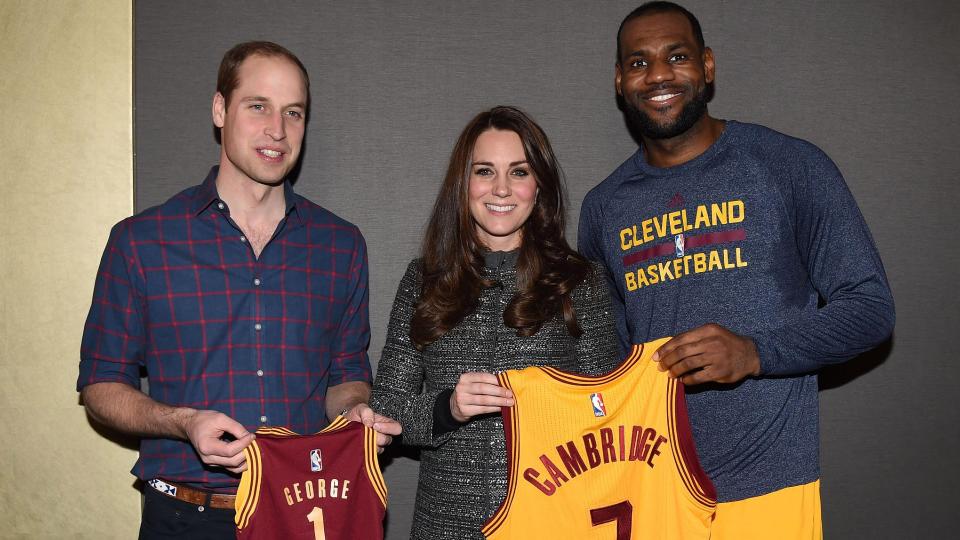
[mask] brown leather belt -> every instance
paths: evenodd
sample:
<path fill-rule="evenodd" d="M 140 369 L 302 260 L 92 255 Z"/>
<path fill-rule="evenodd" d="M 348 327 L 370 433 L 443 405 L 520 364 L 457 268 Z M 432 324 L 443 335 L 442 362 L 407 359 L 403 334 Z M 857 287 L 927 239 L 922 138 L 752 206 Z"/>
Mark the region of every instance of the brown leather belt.
<path fill-rule="evenodd" d="M 154 479 L 147 482 L 147 485 L 163 494 L 198 506 L 198 510 L 202 512 L 205 507 L 220 509 L 234 509 L 236 496 L 211 492 L 190 487 L 158 479 Z"/>

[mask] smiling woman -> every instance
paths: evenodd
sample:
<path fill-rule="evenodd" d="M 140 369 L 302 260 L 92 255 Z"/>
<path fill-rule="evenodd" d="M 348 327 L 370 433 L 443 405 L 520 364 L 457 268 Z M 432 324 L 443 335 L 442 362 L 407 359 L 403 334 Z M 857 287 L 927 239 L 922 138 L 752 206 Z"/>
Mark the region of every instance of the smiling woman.
<path fill-rule="evenodd" d="M 512 131 L 491 129 L 480 134 L 475 143 L 469 181 L 469 203 L 470 213 L 475 222 L 478 236 L 482 244 L 492 251 L 508 251 L 521 246 L 521 228 L 531 214 L 538 193 L 537 180 L 531 173 L 519 135 Z"/>
<path fill-rule="evenodd" d="M 476 116 L 461 133 L 455 147 L 423 241 L 422 257 L 411 262 L 398 290 L 371 402 L 375 409 L 402 422 L 404 443 L 423 447 L 412 538 L 482 538 L 480 528 L 506 495 L 507 461 L 500 407 L 513 405 L 512 393 L 498 384 L 495 372 L 535 365 L 552 365 L 568 371 L 596 374 L 611 370 L 619 361 L 609 295 L 602 272 L 569 247 L 564 237 L 564 202 L 561 171 L 543 130 L 524 113 L 512 107 L 497 107 Z"/>

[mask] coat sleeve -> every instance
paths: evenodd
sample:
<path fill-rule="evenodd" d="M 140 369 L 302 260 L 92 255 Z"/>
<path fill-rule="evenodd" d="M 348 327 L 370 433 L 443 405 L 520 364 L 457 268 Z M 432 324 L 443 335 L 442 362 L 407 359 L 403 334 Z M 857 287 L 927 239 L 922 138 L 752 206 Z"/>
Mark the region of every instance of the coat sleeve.
<path fill-rule="evenodd" d="M 573 296 L 577 319 L 583 333 L 578 339 L 576 345 L 577 360 L 580 372 L 597 376 L 611 371 L 621 362 L 618 346 L 617 330 L 608 286 L 606 281 L 604 267 L 599 263 L 591 263 L 591 271 L 583 282 L 576 289 Z"/>
<path fill-rule="evenodd" d="M 433 416 L 434 406 L 440 391 L 423 391 L 426 374 L 423 354 L 414 345 L 410 337 L 410 325 L 422 284 L 420 260 L 414 260 L 409 264 L 406 272 L 399 285 L 390 316 L 385 345 L 378 364 L 371 400 L 371 407 L 379 413 L 395 419 L 402 425 L 404 444 L 417 446 L 436 447 L 447 441 L 453 432 L 448 432 L 437 437 L 433 436 Z"/>

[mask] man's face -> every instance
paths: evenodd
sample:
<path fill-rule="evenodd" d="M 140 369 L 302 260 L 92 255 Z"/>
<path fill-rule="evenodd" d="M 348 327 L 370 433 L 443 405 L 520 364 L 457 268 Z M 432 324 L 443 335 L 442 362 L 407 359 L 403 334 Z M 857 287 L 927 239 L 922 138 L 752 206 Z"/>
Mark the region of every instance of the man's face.
<path fill-rule="evenodd" d="M 220 174 L 248 179 L 261 184 L 272 185 L 280 184 L 298 160 L 305 131 L 307 96 L 305 83 L 298 67 L 283 57 L 252 55 L 243 61 L 238 70 L 238 85 L 233 91 L 228 105 L 219 91 L 213 98 L 213 122 L 221 131 L 221 144 Z"/>
<path fill-rule="evenodd" d="M 707 85 L 714 81 L 714 60 L 710 48 L 701 51 L 689 22 L 683 14 L 669 12 L 646 15 L 630 20 L 621 31 L 621 57 L 616 68 L 616 88 L 626 105 L 628 116 L 645 138 L 656 139 L 673 138 L 686 132 L 705 116 L 707 108 Z"/>

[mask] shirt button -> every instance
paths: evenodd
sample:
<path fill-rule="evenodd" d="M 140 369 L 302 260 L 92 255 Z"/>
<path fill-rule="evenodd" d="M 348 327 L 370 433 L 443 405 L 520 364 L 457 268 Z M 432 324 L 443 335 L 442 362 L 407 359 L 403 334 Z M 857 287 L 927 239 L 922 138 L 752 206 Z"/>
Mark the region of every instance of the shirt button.
<path fill-rule="evenodd" d="M 256 372 L 258 377 L 262 377 L 264 373 L 263 370 L 257 370 L 257 372 Z"/>
<path fill-rule="evenodd" d="M 266 423 L 267 421 L 267 417 L 265 416 L 261 416 L 260 418 L 260 422 L 262 423 Z"/>
<path fill-rule="evenodd" d="M 245 236 L 241 235 L 240 237 L 240 241 L 244 243 L 246 243 L 247 240 Z"/>
<path fill-rule="evenodd" d="M 225 205 L 221 202 L 220 201 L 217 205 L 218 209 L 223 210 L 225 207 Z"/>
<path fill-rule="evenodd" d="M 262 330 L 262 326 L 261 323 L 255 323 L 254 327 L 256 331 L 258 331 Z"/>
<path fill-rule="evenodd" d="M 200 505 L 199 507 L 198 505 L 198 512 L 204 512 L 205 509 L 204 506 Z"/>
<path fill-rule="evenodd" d="M 255 278 L 253 281 L 253 282 L 255 286 L 259 286 L 261 285 L 261 281 L 260 278 Z"/>

